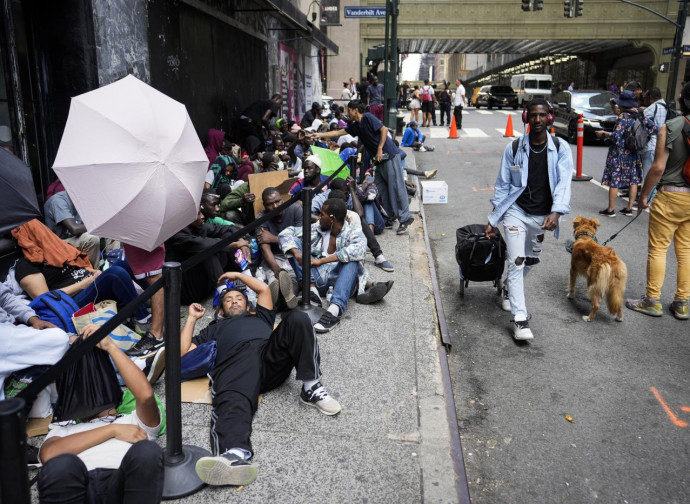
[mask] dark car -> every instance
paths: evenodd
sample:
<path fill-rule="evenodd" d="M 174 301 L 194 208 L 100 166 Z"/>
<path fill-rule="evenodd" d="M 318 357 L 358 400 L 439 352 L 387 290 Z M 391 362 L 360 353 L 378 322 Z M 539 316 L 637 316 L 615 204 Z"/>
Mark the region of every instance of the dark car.
<path fill-rule="evenodd" d="M 555 111 L 554 127 L 556 134 L 566 137 L 574 145 L 577 141 L 577 122 L 579 115 L 583 114 L 584 126 L 584 140 L 601 141 L 594 133 L 599 130 L 611 132 L 614 128 L 617 117 L 611 108 L 610 99 L 617 96 L 609 91 L 597 90 L 578 90 L 576 91 L 563 91 L 553 96 L 553 104 Z"/>
<path fill-rule="evenodd" d="M 489 109 L 496 107 L 500 109 L 504 107 L 511 107 L 514 109 L 518 109 L 518 100 L 517 95 L 513 89 L 509 86 L 497 85 L 490 85 L 484 86 L 478 92 L 475 103 L 476 108 L 480 108 L 482 105 L 487 107 Z"/>

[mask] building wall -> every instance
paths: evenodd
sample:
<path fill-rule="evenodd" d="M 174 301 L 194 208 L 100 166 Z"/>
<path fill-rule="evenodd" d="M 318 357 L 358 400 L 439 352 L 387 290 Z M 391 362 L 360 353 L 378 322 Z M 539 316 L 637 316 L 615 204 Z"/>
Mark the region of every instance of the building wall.
<path fill-rule="evenodd" d="M 146 82 L 150 82 L 150 73 L 147 34 L 148 28 L 148 21 L 146 0 L 93 0 L 94 33 L 98 70 L 99 86 L 109 84 L 129 74 L 133 75 Z"/>
<path fill-rule="evenodd" d="M 339 47 L 339 55 L 328 57 L 328 77 L 327 94 L 339 100 L 343 88 L 342 84 L 352 77 L 357 81 L 361 81 L 360 66 L 361 43 L 359 33 L 360 19 L 344 18 L 344 8 L 348 6 L 360 6 L 360 0 L 341 0 L 341 27 L 328 27 L 328 35 Z"/>

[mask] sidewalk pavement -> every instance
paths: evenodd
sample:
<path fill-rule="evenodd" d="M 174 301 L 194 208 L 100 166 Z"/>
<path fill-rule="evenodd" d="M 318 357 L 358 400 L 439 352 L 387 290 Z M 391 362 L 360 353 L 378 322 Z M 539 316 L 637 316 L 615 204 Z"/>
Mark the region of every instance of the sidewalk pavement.
<path fill-rule="evenodd" d="M 335 417 L 328 417 L 298 402 L 300 383 L 291 378 L 279 388 L 265 394 L 254 419 L 252 441 L 255 451 L 253 462 L 258 468 L 258 480 L 245 487 L 208 487 L 179 501 L 186 503 L 232 502 L 297 504 L 358 502 L 383 503 L 448 503 L 457 501 L 454 472 L 439 359 L 439 340 L 427 257 L 420 220 L 417 214 L 409 236 L 398 236 L 390 229 L 378 237 L 385 255 L 395 268 L 395 273 L 387 273 L 375 267 L 370 254 L 365 264 L 375 280 L 395 280 L 393 288 L 382 302 L 374 305 L 359 305 L 352 299 L 339 326 L 319 338 L 324 385 L 342 405 L 343 411 Z M 210 405 L 183 403 L 182 408 L 182 443 L 209 449 Z M 153 388 L 163 401 L 165 397 L 164 376 Z M 196 324 L 199 331 L 210 320 L 207 316 Z M 212 312 L 210 299 L 204 303 L 208 313 Z M 167 441 L 164 436 L 158 440 L 163 447 Z M 35 503 L 37 498 L 35 484 L 32 490 Z"/>

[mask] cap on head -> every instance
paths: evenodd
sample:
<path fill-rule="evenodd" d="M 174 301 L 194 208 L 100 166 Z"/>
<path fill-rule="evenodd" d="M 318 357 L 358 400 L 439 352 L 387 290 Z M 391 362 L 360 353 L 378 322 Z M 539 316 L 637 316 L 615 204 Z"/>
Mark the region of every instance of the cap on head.
<path fill-rule="evenodd" d="M 314 155 L 310 155 L 304 160 L 306 161 L 310 161 L 320 168 L 321 170 L 322 166 L 322 162 L 320 158 L 318 156 Z"/>

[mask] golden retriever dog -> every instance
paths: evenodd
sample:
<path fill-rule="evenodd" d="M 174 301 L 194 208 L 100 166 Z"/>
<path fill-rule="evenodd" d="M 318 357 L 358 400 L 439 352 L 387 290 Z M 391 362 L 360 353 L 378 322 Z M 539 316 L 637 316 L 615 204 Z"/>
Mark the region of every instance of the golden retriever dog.
<path fill-rule="evenodd" d="M 591 313 L 582 316 L 584 321 L 589 322 L 593 320 L 599 308 L 601 299 L 605 298 L 608 309 L 611 314 L 616 316 L 615 320 L 620 322 L 623 318 L 622 308 L 627 279 L 627 269 L 625 264 L 616 254 L 612 248 L 599 245 L 595 239 L 596 231 L 600 224 L 598 220 L 578 216 L 573 220 L 574 234 L 574 241 L 571 260 L 568 294 L 568 298 L 573 298 L 576 280 L 579 275 L 586 277 L 588 293 L 592 306 Z"/>

